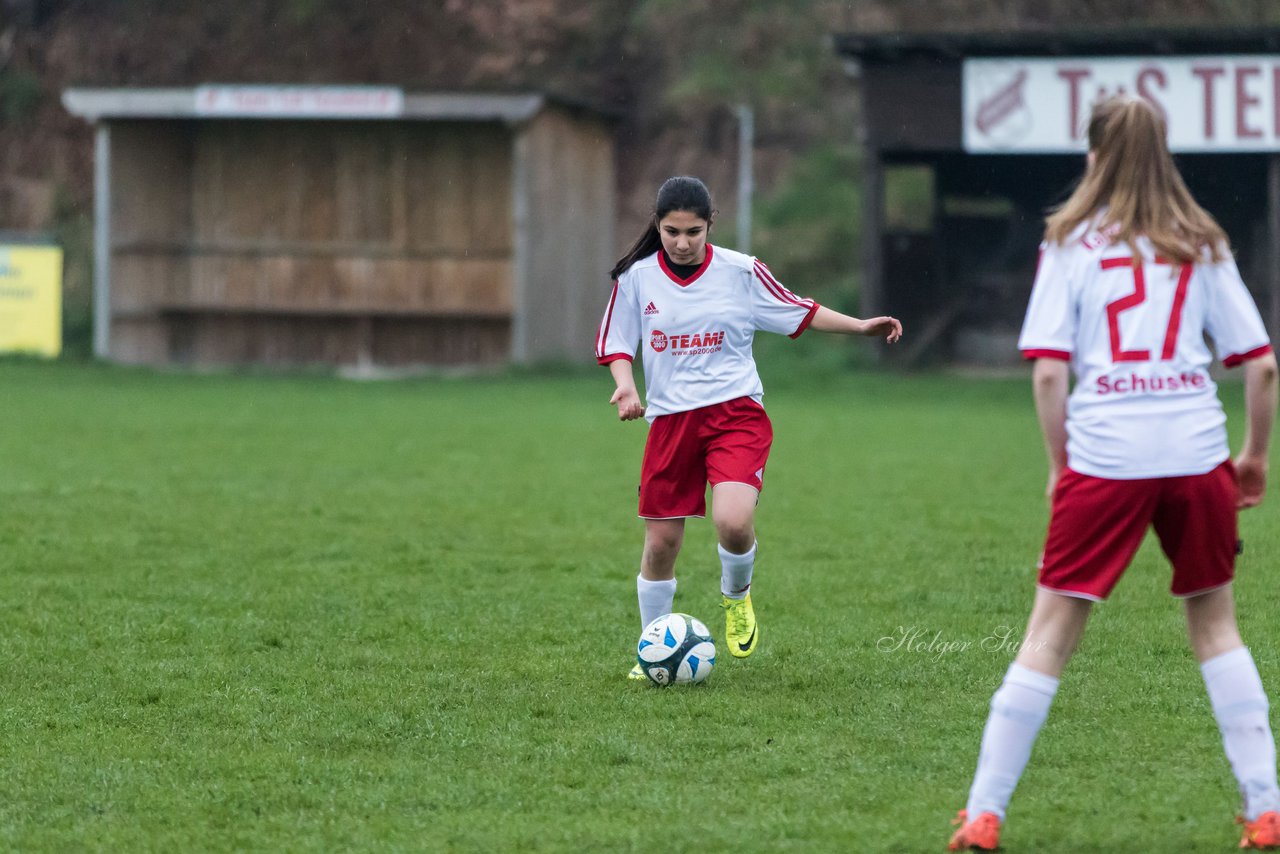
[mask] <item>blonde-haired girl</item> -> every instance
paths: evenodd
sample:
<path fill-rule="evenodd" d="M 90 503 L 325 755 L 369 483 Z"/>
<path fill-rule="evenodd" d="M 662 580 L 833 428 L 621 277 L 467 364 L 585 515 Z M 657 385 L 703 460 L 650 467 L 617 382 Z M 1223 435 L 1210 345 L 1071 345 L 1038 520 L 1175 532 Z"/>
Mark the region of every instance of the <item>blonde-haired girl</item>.
<path fill-rule="evenodd" d="M 1171 593 L 1184 601 L 1191 647 L 1198 658 L 1227 755 L 1243 796 L 1243 848 L 1280 849 L 1280 794 L 1267 702 L 1256 666 L 1237 629 L 1231 585 L 1238 548 L 1237 509 L 1257 505 L 1263 498 L 1277 391 L 1277 365 L 1266 330 L 1232 257 L 1224 232 L 1190 195 L 1167 148 L 1165 121 L 1145 100 L 1121 96 L 1095 105 L 1088 128 L 1087 170 L 1072 195 L 1048 217 L 1042 253 L 1018 347 L 1033 361 L 1034 398 L 1048 457 L 1051 516 L 1025 643 L 993 698 L 966 809 L 960 812 L 950 849 L 994 850 L 1009 801 L 1057 690 L 1060 676 L 1082 635 L 1093 603 L 1106 599 L 1152 526 L 1172 567 Z M 1215 353 L 1226 367 L 1244 366 L 1247 421 L 1243 448 L 1232 464 L 1223 413 L 1209 369 Z M 1077 380 L 1068 397 L 1069 373 Z"/>

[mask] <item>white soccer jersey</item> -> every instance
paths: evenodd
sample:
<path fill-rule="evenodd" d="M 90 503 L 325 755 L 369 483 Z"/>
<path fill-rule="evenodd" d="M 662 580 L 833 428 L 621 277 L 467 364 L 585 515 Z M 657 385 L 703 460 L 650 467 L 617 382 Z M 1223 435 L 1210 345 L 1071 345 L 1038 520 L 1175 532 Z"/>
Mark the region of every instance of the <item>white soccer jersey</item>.
<path fill-rule="evenodd" d="M 595 353 L 600 365 L 619 359 L 634 360 L 638 343 L 642 349 L 646 399 L 646 420 L 747 396 L 760 401 L 764 392 L 752 355 L 752 339 L 757 329 L 798 337 L 808 326 L 819 306 L 811 300 L 799 298 L 777 282 L 764 264 L 753 257 L 707 244 L 705 261 L 689 280 L 682 280 L 669 270 L 661 251 L 633 264 L 616 281 L 597 336 Z"/>
<path fill-rule="evenodd" d="M 1042 244 L 1040 261 L 1018 346 L 1026 357 L 1069 359 L 1077 381 L 1068 403 L 1068 465 L 1082 474 L 1115 479 L 1132 479 L 1200 474 L 1211 470 L 1229 457 L 1224 413 L 1208 370 L 1213 358 L 1205 334 L 1227 368 L 1271 351 L 1263 321 L 1232 259 L 1213 264 L 1208 257 L 1193 266 L 1159 260 L 1145 237 L 1137 242 L 1143 261 L 1134 267 L 1130 247 L 1084 225 L 1064 245 Z"/>

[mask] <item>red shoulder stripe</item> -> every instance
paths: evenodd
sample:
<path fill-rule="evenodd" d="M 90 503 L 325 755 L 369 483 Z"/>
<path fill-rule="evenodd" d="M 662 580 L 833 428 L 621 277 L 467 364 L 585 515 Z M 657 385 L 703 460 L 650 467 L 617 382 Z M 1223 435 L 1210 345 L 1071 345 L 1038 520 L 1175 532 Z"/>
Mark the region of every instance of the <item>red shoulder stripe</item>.
<path fill-rule="evenodd" d="M 618 287 L 618 282 L 615 280 L 605 316 L 602 322 L 597 338 L 595 354 L 598 359 L 603 358 L 609 329 L 611 322 L 612 314 L 617 297 Z"/>

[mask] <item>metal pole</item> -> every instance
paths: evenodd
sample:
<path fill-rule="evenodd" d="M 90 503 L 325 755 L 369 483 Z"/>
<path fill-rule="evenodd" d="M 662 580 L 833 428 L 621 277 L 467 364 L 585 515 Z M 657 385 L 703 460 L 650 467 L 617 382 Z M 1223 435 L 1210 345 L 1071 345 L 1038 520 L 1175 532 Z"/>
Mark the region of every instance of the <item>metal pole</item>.
<path fill-rule="evenodd" d="M 736 108 L 739 127 L 738 198 L 737 239 L 736 247 L 739 252 L 750 254 L 753 195 L 754 191 L 753 170 L 754 119 L 752 106 L 743 104 Z"/>
<path fill-rule="evenodd" d="M 111 225 L 110 175 L 111 165 L 109 124 L 102 120 L 97 126 L 95 138 L 94 211 L 94 260 L 93 339 L 94 355 L 100 359 L 108 359 L 110 348 L 111 301 L 110 296 L 110 247 Z"/>
<path fill-rule="evenodd" d="M 512 293 L 512 311 L 510 341 L 510 361 L 516 364 L 525 364 L 532 360 L 534 332 L 530 327 L 544 316 L 539 309 L 537 319 L 532 315 L 536 308 L 530 294 L 534 248 L 530 230 L 532 226 L 531 213 L 532 152 L 533 142 L 530 136 L 533 131 L 531 124 L 525 123 L 515 129 L 512 151 L 513 173 L 512 211 L 514 235 L 512 254 L 513 258 L 511 283 Z"/>

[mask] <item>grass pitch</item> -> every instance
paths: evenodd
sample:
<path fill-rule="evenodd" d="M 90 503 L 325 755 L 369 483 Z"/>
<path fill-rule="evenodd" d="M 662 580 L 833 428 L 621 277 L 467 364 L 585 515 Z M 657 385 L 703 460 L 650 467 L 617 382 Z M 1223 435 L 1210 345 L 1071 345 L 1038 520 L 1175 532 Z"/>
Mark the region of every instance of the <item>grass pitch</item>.
<path fill-rule="evenodd" d="M 642 528 L 633 514 L 644 426 L 615 422 L 607 373 L 355 384 L 319 377 L 187 376 L 73 365 L 0 362 L 0 847 L 7 850 L 254 851 L 941 851 L 967 791 L 988 702 L 1021 639 L 1045 524 L 1044 465 L 1027 382 L 776 370 L 764 377 L 777 436 L 758 519 L 761 550 L 754 592 L 763 635 L 756 655 L 740 662 L 723 653 L 706 685 L 662 690 L 624 681 L 639 626 L 633 595 Z M 1007 851 L 1226 851 L 1236 843 L 1234 784 L 1156 543 L 1149 540 L 1111 602 L 1099 607 L 1013 802 L 1003 842 Z M 1280 697 L 1280 628 L 1272 614 L 1280 502 L 1272 500 L 1242 518 L 1246 546 L 1237 587 L 1242 626 L 1273 699 Z M 689 523 L 676 608 L 700 616 L 723 638 L 711 523 Z M 1225 387 L 1235 436 L 1242 425 L 1239 387 Z"/>

